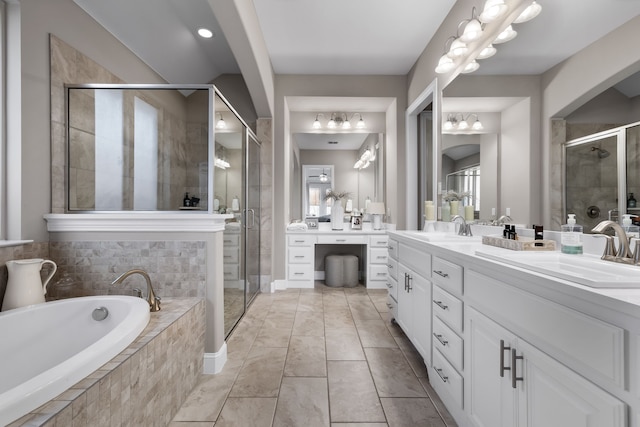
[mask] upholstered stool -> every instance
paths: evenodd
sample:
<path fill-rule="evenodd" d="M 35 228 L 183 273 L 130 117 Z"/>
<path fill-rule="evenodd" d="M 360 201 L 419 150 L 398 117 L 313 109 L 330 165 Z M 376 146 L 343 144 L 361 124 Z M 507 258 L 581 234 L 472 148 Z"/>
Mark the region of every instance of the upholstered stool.
<path fill-rule="evenodd" d="M 359 282 L 358 273 L 359 258 L 355 255 L 336 255 L 334 254 L 325 256 L 325 285 L 332 287 L 343 287 L 341 286 L 353 287 L 357 286 Z"/>

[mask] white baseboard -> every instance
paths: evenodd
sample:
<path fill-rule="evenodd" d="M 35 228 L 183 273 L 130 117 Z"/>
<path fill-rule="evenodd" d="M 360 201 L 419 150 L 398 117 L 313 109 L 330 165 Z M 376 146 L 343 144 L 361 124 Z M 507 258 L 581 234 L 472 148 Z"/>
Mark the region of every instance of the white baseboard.
<path fill-rule="evenodd" d="M 204 353 L 203 374 L 216 374 L 220 372 L 223 368 L 227 360 L 227 346 L 225 341 L 222 346 L 217 353 Z"/>
<path fill-rule="evenodd" d="M 275 290 L 285 290 L 288 288 L 288 284 L 287 280 L 275 280 L 271 285 L 271 292 L 275 292 Z"/>

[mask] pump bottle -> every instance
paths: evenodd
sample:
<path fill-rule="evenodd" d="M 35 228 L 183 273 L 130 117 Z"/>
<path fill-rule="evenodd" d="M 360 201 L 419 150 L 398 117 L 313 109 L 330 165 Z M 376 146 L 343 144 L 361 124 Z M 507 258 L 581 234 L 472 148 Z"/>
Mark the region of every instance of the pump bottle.
<path fill-rule="evenodd" d="M 563 225 L 561 229 L 561 252 L 567 254 L 583 254 L 583 244 L 581 239 L 581 235 L 583 231 L 583 227 L 576 224 L 575 214 L 568 214 L 567 224 Z"/>

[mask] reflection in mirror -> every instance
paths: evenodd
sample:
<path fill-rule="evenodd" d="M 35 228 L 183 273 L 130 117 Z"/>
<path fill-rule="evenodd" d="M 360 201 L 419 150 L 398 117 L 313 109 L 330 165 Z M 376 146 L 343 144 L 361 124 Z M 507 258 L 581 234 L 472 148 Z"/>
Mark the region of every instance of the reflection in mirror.
<path fill-rule="evenodd" d="M 303 199 L 304 207 L 303 211 L 305 217 L 322 217 L 330 215 L 331 211 L 331 200 L 325 200 L 325 196 L 328 191 L 332 189 L 334 180 L 333 165 L 303 165 Z"/>
<path fill-rule="evenodd" d="M 305 172 L 306 168 L 320 168 L 309 175 L 320 176 L 324 168 L 333 185 L 324 186 L 340 192 L 347 192 L 351 194 L 344 203 L 346 212 L 365 209 L 368 202 L 375 201 L 384 201 L 383 134 L 361 134 L 294 134 L 294 140 L 299 148 L 299 163 L 301 167 L 301 181 L 300 214 L 299 218 L 316 215 L 316 210 L 320 216 L 329 215 L 328 205 L 322 203 L 312 210 L 309 202 L 310 198 L 308 191 L 309 181 Z M 357 161 L 363 159 L 361 163 L 356 166 Z M 333 174 L 328 174 L 330 166 Z"/>
<path fill-rule="evenodd" d="M 214 195 L 213 208 L 214 212 L 234 214 L 239 217 L 239 213 L 242 208 L 240 202 L 243 196 L 242 187 L 243 142 L 245 129 L 243 124 L 222 100 L 218 95 L 216 95 L 215 132 L 214 185 Z"/>
<path fill-rule="evenodd" d="M 208 161 L 209 97 L 214 92 L 212 87 L 181 92 L 174 88 L 144 89 L 131 85 L 106 88 L 98 85 L 76 85 L 67 87 L 68 141 L 68 211 L 92 210 L 105 211 L 148 210 L 208 209 Z"/>

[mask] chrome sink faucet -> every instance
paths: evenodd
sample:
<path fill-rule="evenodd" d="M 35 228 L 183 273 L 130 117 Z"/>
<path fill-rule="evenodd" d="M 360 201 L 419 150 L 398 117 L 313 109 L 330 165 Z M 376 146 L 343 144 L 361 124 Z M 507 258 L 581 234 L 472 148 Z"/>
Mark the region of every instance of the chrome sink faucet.
<path fill-rule="evenodd" d="M 631 252 L 628 238 L 623 228 L 616 222 L 609 220 L 603 220 L 592 229 L 593 233 L 604 235 L 607 230 L 613 230 L 618 238 L 619 244 L 617 252 L 613 246 L 613 240 L 611 236 L 607 236 L 607 243 L 603 254 L 602 259 L 616 262 L 634 264 L 634 257 Z"/>
<path fill-rule="evenodd" d="M 456 222 L 456 220 L 460 219 L 461 221 L 460 228 L 458 232 L 458 235 L 472 237 L 472 232 L 470 226 L 463 217 L 459 215 L 456 215 L 451 218 L 451 222 Z"/>
<path fill-rule="evenodd" d="M 154 292 L 152 287 L 151 280 L 147 272 L 141 269 L 131 269 L 121 275 L 110 284 L 115 285 L 122 283 L 125 279 L 134 274 L 138 274 L 142 275 L 145 279 L 147 284 L 148 292 L 148 302 L 150 307 L 150 311 L 153 312 L 160 311 L 160 298 L 156 296 Z"/>
<path fill-rule="evenodd" d="M 492 225 L 496 226 L 500 226 L 506 224 L 504 223 L 508 223 L 512 222 L 512 218 L 510 216 L 506 215 L 502 215 L 497 219 L 493 221 L 492 220 Z"/>

